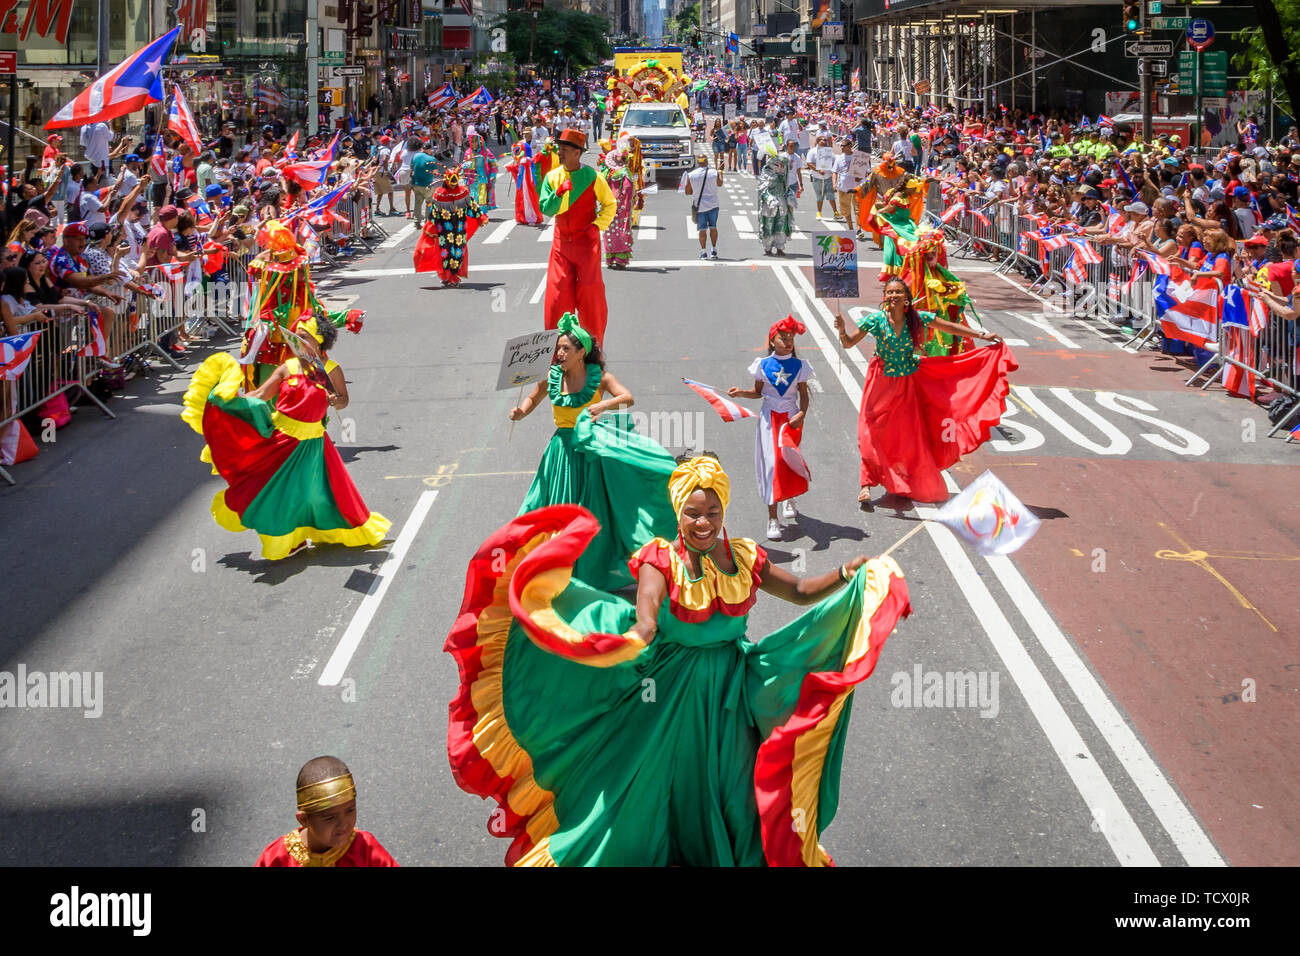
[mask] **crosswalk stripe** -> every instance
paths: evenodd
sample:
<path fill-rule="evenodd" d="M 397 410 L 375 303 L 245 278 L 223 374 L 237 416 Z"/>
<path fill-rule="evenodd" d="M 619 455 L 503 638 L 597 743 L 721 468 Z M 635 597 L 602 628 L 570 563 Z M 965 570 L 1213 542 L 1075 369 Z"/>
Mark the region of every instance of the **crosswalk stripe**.
<path fill-rule="evenodd" d="M 698 230 L 694 218 L 688 215 L 685 220 L 686 230 L 686 238 L 696 239 L 698 235 Z"/>
<path fill-rule="evenodd" d="M 500 223 L 484 241 L 484 244 L 497 244 L 503 242 L 517 224 L 513 218 Z"/>
<path fill-rule="evenodd" d="M 552 241 L 556 227 L 553 220 L 537 237 L 537 242 L 547 242 Z"/>
<path fill-rule="evenodd" d="M 642 214 L 636 236 L 636 241 L 652 240 L 657 238 L 657 216 Z"/>
<path fill-rule="evenodd" d="M 742 233 L 752 233 L 754 230 L 747 215 L 732 215 L 731 217 L 736 231 Z"/>

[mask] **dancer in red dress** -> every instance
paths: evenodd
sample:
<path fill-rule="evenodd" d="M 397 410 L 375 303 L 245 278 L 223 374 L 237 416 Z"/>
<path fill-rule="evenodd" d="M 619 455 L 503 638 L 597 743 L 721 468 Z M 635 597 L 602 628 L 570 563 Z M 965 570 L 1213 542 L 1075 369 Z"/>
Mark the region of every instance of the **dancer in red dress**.
<path fill-rule="evenodd" d="M 999 335 L 955 324 L 914 308 L 907 284 L 898 276 L 885 282 L 884 308 L 857 319 L 858 332 L 848 336 L 842 314 L 834 322 L 842 345 L 849 349 L 869 333 L 875 338 L 876 352 L 869 366 L 860 410 L 859 437 L 861 488 L 858 500 L 863 511 L 873 511 L 871 487 L 882 484 L 889 493 L 924 502 L 942 502 L 950 496 L 941 472 L 984 443 L 1003 414 L 1009 388 L 1007 374 L 1019 367 Z M 928 328 L 957 336 L 993 341 L 995 348 L 979 348 L 954 356 L 921 358 Z"/>
<path fill-rule="evenodd" d="M 462 181 L 460 173 L 455 167 L 448 167 L 443 174 L 442 186 L 433 191 L 430 212 L 414 251 L 415 272 L 436 271 L 445 286 L 457 286 L 468 270 L 468 243 L 478 228 L 490 221 Z"/>
<path fill-rule="evenodd" d="M 546 175 L 541 188 L 539 201 L 542 214 L 555 217 L 555 230 L 549 264 L 544 306 L 545 328 L 555 329 L 564 313 L 577 312 L 584 329 L 590 332 L 598 343 L 604 344 L 607 309 L 601 254 L 601 232 L 608 228 L 617 211 L 616 199 L 604 177 L 594 169 L 580 163 L 586 145 L 586 134 L 575 128 L 563 130 L 558 141 L 560 164 Z"/>

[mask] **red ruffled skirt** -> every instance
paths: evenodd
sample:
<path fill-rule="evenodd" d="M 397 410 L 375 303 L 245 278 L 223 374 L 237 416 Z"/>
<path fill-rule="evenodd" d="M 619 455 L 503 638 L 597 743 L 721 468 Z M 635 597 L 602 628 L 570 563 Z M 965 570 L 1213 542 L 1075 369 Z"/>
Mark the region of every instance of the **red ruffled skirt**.
<path fill-rule="evenodd" d="M 859 442 L 862 487 L 881 485 L 889 492 L 921 502 L 943 502 L 950 496 L 941 472 L 984 443 L 1004 412 L 1009 386 L 1007 375 L 1019 366 L 1004 343 L 951 356 L 923 358 L 914 374 L 897 377 L 885 376 L 879 356 L 870 361 L 859 416 Z"/>

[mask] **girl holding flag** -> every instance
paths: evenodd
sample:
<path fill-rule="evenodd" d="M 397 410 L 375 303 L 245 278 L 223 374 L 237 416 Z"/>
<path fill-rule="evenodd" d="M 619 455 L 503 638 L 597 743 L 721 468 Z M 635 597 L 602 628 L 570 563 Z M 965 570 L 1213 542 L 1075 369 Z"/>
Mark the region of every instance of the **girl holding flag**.
<path fill-rule="evenodd" d="M 805 325 L 789 315 L 769 328 L 768 355 L 751 363 L 748 372 L 755 384 L 750 390 L 731 386 L 727 393 L 730 397 L 761 398 L 762 402 L 756 434 L 755 461 L 759 495 L 767 505 L 769 517 L 767 535 L 768 540 L 782 540 L 782 531 L 778 516 L 778 504 L 783 505 L 780 516 L 792 522 L 798 519 L 794 498 L 807 492 L 810 474 L 800 451 L 803 426 L 810 403 L 810 394 L 807 382 L 811 375 L 811 364 L 795 355 L 794 336 L 807 332 Z"/>
<path fill-rule="evenodd" d="M 851 348 L 869 333 L 874 337 L 876 353 L 868 368 L 859 417 L 860 484 L 859 505 L 863 511 L 872 512 L 871 487 L 882 484 L 889 493 L 923 502 L 942 502 L 949 496 L 941 472 L 984 443 L 1003 414 L 1009 388 L 1007 374 L 1019 367 L 999 335 L 958 325 L 915 308 L 909 288 L 900 276 L 885 282 L 883 308 L 858 318 L 855 334 L 848 335 L 843 315 L 836 316 L 835 325 L 842 347 Z M 995 347 L 941 357 L 922 357 L 928 330 L 993 342 Z"/>

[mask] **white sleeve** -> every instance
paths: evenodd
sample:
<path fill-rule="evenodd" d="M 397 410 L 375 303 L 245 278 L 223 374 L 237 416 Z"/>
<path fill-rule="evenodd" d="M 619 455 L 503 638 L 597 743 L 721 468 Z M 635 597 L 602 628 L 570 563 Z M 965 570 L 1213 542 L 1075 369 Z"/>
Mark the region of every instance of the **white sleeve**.
<path fill-rule="evenodd" d="M 812 375 L 811 364 L 806 360 L 800 359 L 801 364 L 799 370 L 794 379 L 794 384 L 805 382 L 810 379 Z"/>
<path fill-rule="evenodd" d="M 751 381 L 757 381 L 764 378 L 761 371 L 761 367 L 766 357 L 755 358 L 747 370 L 750 377 Z"/>

